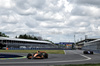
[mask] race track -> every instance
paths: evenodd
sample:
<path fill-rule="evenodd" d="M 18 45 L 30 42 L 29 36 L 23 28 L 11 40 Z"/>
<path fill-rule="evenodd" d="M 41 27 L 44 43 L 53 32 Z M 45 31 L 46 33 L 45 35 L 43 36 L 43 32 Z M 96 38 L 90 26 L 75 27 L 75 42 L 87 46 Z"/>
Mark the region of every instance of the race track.
<path fill-rule="evenodd" d="M 32 59 L 30 60 L 26 58 L 11 59 L 0 59 L 0 65 L 5 66 L 46 66 L 51 65 L 49 66 L 53 65 L 57 65 L 70 64 L 79 64 L 94 63 L 100 63 L 100 54 L 88 55 L 83 55 L 81 50 L 65 50 L 65 54 L 49 54 L 49 58 L 47 59 Z M 12 53 L 13 54 L 25 56 L 28 54 L 25 53 Z M 11 54 L 11 53 L 7 53 L 10 54 Z"/>

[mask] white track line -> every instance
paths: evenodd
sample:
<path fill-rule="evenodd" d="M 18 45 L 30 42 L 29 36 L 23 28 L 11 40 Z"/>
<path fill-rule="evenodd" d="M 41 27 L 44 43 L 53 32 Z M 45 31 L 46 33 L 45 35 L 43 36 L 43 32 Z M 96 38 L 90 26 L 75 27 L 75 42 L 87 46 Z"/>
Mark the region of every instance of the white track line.
<path fill-rule="evenodd" d="M 66 51 L 64 50 L 65 55 L 66 55 Z"/>
<path fill-rule="evenodd" d="M 42 62 L 44 61 L 40 62 L 33 62 L 35 61 L 29 62 L 0 62 L 0 64 L 20 64 L 18 63 L 23 64 L 28 63 L 26 64 L 31 63 L 35 63 L 33 64 L 38 63 L 38 64 L 41 63 L 58 63 L 71 62 L 75 62 L 82 61 L 91 60 L 91 58 L 87 56 L 80 54 L 78 55 L 82 55 L 80 56 L 84 57 L 87 59 L 77 60 L 68 60 L 56 61 L 48 61 Z M 76 54 L 79 54 L 77 53 L 76 53 L 72 51 L 70 51 Z M 64 49 L 64 51 L 66 55 L 66 51 Z"/>
<path fill-rule="evenodd" d="M 82 56 L 86 58 L 88 59 L 86 60 L 91 60 L 91 58 L 87 56 L 80 54 Z"/>
<path fill-rule="evenodd" d="M 89 57 L 88 59 L 76 60 L 68 60 L 62 61 L 64 60 L 60 61 L 51 61 L 39 62 L 33 62 L 35 61 L 31 62 L 1 62 L 0 64 L 19 64 L 22 63 L 20 64 L 31 63 L 35 63 L 33 64 L 38 63 L 38 64 L 41 63 L 59 63 L 70 62 L 74 62 L 83 61 L 90 60 Z"/>
<path fill-rule="evenodd" d="M 76 54 L 78 54 L 83 57 L 87 58 L 87 60 L 91 60 L 91 58 L 85 55 L 77 53 L 78 52 L 70 51 Z"/>

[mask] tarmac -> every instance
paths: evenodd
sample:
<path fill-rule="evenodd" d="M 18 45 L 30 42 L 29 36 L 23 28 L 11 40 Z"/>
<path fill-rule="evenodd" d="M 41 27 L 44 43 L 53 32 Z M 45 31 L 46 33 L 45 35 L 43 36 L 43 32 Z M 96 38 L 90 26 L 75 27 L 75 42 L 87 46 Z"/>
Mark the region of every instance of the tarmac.
<path fill-rule="evenodd" d="M 15 59 L 16 58 L 9 59 L 11 58 L 6 59 L 6 58 L 1 59 L 0 57 L 0 65 L 3 66 L 48 66 L 57 65 L 72 64 L 81 64 L 96 63 L 100 63 L 100 54 L 92 54 L 94 55 L 86 54 L 84 55 L 82 50 L 64 50 L 65 52 L 65 54 L 49 54 L 48 58 L 49 57 L 48 59 L 27 59 L 25 56 L 27 56 L 27 53 L 0 53 L 3 54 L 8 54 L 9 55 L 10 54 L 15 55 L 22 56 L 24 57 L 18 57 Z"/>

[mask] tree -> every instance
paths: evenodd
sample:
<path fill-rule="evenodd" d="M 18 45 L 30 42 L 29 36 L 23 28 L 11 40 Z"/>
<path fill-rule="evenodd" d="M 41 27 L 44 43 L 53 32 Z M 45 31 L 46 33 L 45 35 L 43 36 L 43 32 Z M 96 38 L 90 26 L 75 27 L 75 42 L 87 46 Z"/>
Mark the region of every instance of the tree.
<path fill-rule="evenodd" d="M 14 37 L 17 38 L 17 37 L 18 36 Z"/>
<path fill-rule="evenodd" d="M 8 37 L 10 36 L 5 35 L 5 33 L 0 32 L 0 36 L 3 37 Z"/>
<path fill-rule="evenodd" d="M 43 40 L 42 37 L 38 36 L 40 37 L 37 37 L 38 40 Z"/>
<path fill-rule="evenodd" d="M 47 41 L 53 44 L 55 44 L 51 41 L 49 40 L 45 40 L 43 41 Z"/>
<path fill-rule="evenodd" d="M 38 40 L 38 39 L 35 35 L 34 37 L 30 35 L 24 34 L 23 35 L 19 35 L 17 38 L 27 39 Z"/>
<path fill-rule="evenodd" d="M 24 34 L 22 35 L 16 36 L 16 38 L 26 39 L 37 40 L 43 40 L 42 37 L 39 37 L 31 35 Z M 54 44 L 52 41 L 48 40 L 43 39 L 45 40 L 43 41 L 47 41 L 53 44 Z"/>
<path fill-rule="evenodd" d="M 35 40 L 38 40 L 38 38 L 36 37 L 32 38 Z"/>

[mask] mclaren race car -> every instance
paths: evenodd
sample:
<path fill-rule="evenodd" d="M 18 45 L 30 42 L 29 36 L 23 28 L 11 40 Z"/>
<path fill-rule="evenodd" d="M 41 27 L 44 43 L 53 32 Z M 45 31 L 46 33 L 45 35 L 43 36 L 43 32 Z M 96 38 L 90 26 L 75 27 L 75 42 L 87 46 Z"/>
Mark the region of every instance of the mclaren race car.
<path fill-rule="evenodd" d="M 82 52 L 84 53 L 82 54 L 93 54 L 93 51 L 88 50 L 86 50 Z"/>
<path fill-rule="evenodd" d="M 48 54 L 46 52 L 42 51 L 36 51 L 38 52 L 31 54 L 30 52 L 27 56 L 27 58 L 30 59 L 44 59 L 48 58 Z"/>

